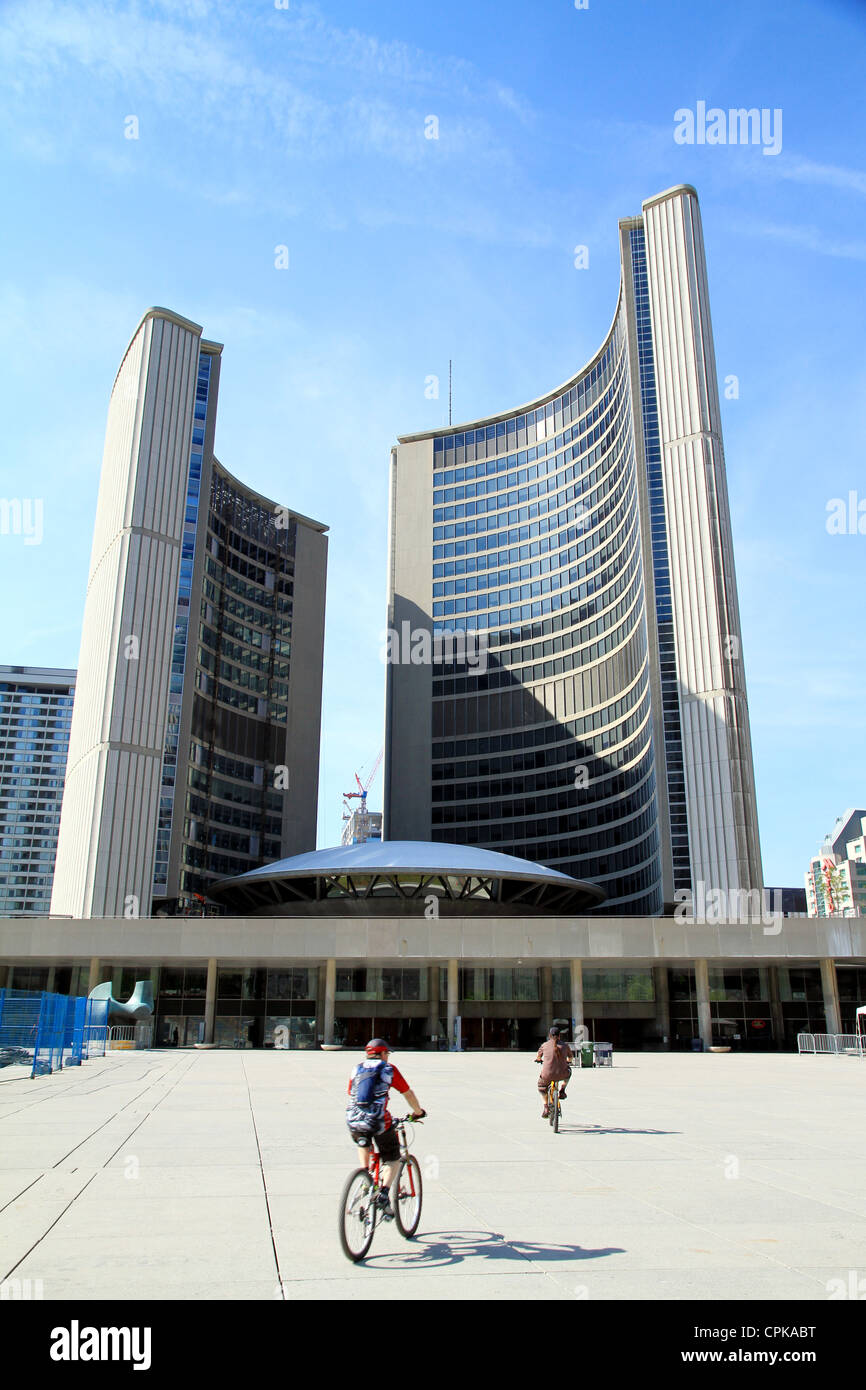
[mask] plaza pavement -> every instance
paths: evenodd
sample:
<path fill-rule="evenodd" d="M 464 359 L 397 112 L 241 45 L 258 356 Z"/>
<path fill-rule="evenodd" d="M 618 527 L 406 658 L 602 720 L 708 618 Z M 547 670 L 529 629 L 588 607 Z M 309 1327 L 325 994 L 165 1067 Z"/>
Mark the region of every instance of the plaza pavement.
<path fill-rule="evenodd" d="M 343 1124 L 345 1082 L 356 1056 L 346 1052 L 177 1051 L 113 1053 L 63 1073 L 33 1080 L 0 1074 L 0 1281 L 26 1281 L 46 1299 L 362 1299 L 386 1294 L 404 1299 L 829 1299 L 832 1280 L 866 1279 L 866 1193 L 864 1185 L 866 1063 L 853 1058 L 741 1054 L 617 1054 L 613 1069 L 584 1070 L 572 1077 L 560 1135 L 541 1121 L 532 1054 L 393 1054 L 430 1115 L 413 1139 L 424 1176 L 424 1203 L 418 1238 L 406 1243 L 391 1225 L 379 1226 L 367 1262 L 355 1267 L 342 1255 L 337 1234 L 338 1196 L 354 1155 Z"/>

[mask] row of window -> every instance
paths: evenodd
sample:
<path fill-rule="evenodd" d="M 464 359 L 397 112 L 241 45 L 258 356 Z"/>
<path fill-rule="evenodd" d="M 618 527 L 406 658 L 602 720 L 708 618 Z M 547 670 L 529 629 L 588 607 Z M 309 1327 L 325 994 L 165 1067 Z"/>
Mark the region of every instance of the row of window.
<path fill-rule="evenodd" d="M 462 485 L 438 486 L 434 476 L 433 509 L 444 507 L 449 511 L 448 504 L 477 503 L 477 509 L 462 514 L 475 516 L 476 512 L 494 511 L 542 497 L 562 486 L 565 481 L 583 480 L 584 488 L 578 487 L 578 494 L 599 475 L 589 475 L 579 466 L 582 457 L 589 461 L 591 447 L 603 437 L 628 403 L 628 380 L 622 372 L 607 399 L 610 408 L 604 413 L 594 414 L 588 433 L 581 438 L 576 428 L 558 437 L 544 448 L 503 458 L 495 465 L 488 464 L 486 470 L 458 469 L 453 479 L 449 476 L 446 481 L 459 484 L 464 472 L 467 480 L 480 474 L 496 474 L 478 482 L 466 481 Z M 513 501 L 497 495 L 510 489 L 523 490 Z M 434 521 L 454 519 L 453 515 L 437 516 L 434 509 Z"/>
<path fill-rule="evenodd" d="M 650 711 L 648 694 L 638 709 L 617 727 L 583 741 L 576 748 L 570 741 L 557 743 L 552 746 L 479 761 L 469 760 L 462 764 L 449 764 L 433 766 L 433 782 L 447 782 L 461 798 L 469 793 L 468 786 L 483 788 L 486 784 L 477 779 L 498 776 L 514 777 L 518 774 L 546 767 L 564 769 L 565 780 L 571 781 L 576 764 L 586 771 L 584 787 L 592 787 L 607 774 L 611 765 L 610 753 L 602 758 L 601 754 L 614 745 L 625 745 L 626 741 L 645 742 L 645 737 L 631 738 L 638 732 L 643 736 Z"/>
<path fill-rule="evenodd" d="M 566 391 L 534 410 L 520 415 L 515 415 L 477 429 L 438 436 L 434 440 L 434 466 L 436 466 L 436 455 L 440 455 L 438 466 L 448 465 L 448 455 L 469 447 L 474 449 L 493 445 L 497 453 L 510 446 L 505 441 L 525 430 L 544 437 L 558 427 L 557 416 L 563 421 L 583 414 L 607 383 L 613 363 L 618 359 L 623 337 L 618 317 L 610 340 L 596 364 Z"/>
<path fill-rule="evenodd" d="M 479 570 L 471 571 L 465 578 L 455 576 L 454 580 L 433 581 L 433 598 L 478 594 L 477 601 L 455 611 L 467 611 L 497 606 L 502 603 L 555 591 L 572 582 L 566 569 L 571 551 L 522 565 L 525 575 L 516 570 L 483 572 Z M 598 552 L 589 547 L 589 539 L 579 542 L 574 548 L 575 563 L 587 554 L 596 563 L 585 562 L 581 578 L 599 567 L 602 562 L 599 558 L 601 543 L 616 532 L 618 522 L 623 533 L 619 549 L 626 542 L 626 520 L 632 520 L 635 502 L 635 490 L 632 478 L 624 466 L 610 477 L 599 491 L 608 499 L 598 507 L 593 540 L 598 543 Z M 498 585 L 534 578 L 536 587 L 521 593 L 499 592 Z M 517 514 L 509 514 L 509 521 L 517 520 Z M 440 615 L 434 602 L 434 616 Z"/>
<path fill-rule="evenodd" d="M 642 701 L 642 708 L 647 710 L 649 698 L 646 680 L 633 679 L 617 700 L 586 715 L 541 724 L 529 729 L 491 735 L 483 738 L 468 738 L 460 742 L 456 740 L 437 742 L 432 745 L 432 757 L 434 761 L 433 778 L 437 781 L 436 760 L 474 758 L 479 756 L 522 749 L 537 749 L 549 744 L 568 742 L 614 723 L 632 710 L 638 701 Z M 451 775 L 478 775 L 481 771 L 481 764 L 475 773 L 471 774 L 461 771 L 458 764 Z M 645 671 L 645 662 L 638 674 L 643 675 Z"/>

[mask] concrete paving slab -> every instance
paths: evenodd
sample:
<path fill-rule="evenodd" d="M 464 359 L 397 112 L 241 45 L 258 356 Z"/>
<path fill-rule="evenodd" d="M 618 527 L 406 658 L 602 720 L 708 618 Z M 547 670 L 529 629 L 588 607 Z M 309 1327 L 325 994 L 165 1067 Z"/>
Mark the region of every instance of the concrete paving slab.
<path fill-rule="evenodd" d="M 35 1182 L 41 1178 L 43 1170 L 39 1168 L 18 1168 L 12 1169 L 0 1170 L 0 1211 Z"/>
<path fill-rule="evenodd" d="M 381 1296 L 392 1284 L 401 1299 L 513 1300 L 830 1298 L 829 1282 L 866 1269 L 866 1196 L 861 1179 L 866 1123 L 861 1102 L 863 1068 L 783 1055 L 622 1054 L 610 1072 L 582 1072 L 572 1079 L 561 1134 L 540 1123 L 534 1070 L 527 1054 L 406 1054 L 395 1058 L 431 1115 L 412 1138 L 424 1178 L 424 1205 L 418 1239 L 406 1243 L 392 1224 L 379 1227 L 368 1260 L 356 1267 L 341 1254 L 337 1229 L 339 1191 L 356 1158 L 343 1121 L 346 1078 L 356 1058 L 350 1053 L 171 1052 L 118 1054 L 51 1077 L 4 1082 L 0 1112 L 0 1265 L 0 1277 L 42 1278 L 45 1298 L 350 1300 Z"/>
<path fill-rule="evenodd" d="M 155 1291 L 154 1275 L 148 1271 L 140 1279 L 134 1270 L 124 1275 L 122 1280 L 115 1277 L 99 1280 L 94 1277 L 88 1280 L 86 1295 L 82 1295 L 80 1279 L 53 1279 L 47 1284 L 43 1283 L 42 1297 L 47 1301 L 78 1302 L 83 1296 L 90 1300 L 136 1302 L 155 1302 L 187 1303 L 193 1301 L 221 1301 L 232 1302 L 265 1301 L 284 1301 L 284 1292 L 277 1280 L 257 1279 L 220 1283 L 171 1280 Z M 311 1297 L 321 1297 L 320 1293 Z"/>
<path fill-rule="evenodd" d="M 760 1219 L 745 1223 L 726 1223 L 723 1228 L 711 1219 L 706 1223 L 710 1232 L 724 1235 L 744 1249 L 762 1249 L 790 1266 L 804 1268 L 834 1264 L 844 1265 L 846 1269 L 859 1269 L 866 1272 L 866 1222 L 850 1222 L 835 1212 L 835 1220 L 821 1223 L 796 1223 L 790 1219 L 794 1213 L 789 1210 L 787 1219 L 778 1221 Z"/>
<path fill-rule="evenodd" d="M 504 1275 L 492 1280 L 483 1275 L 454 1272 L 414 1275 L 410 1284 L 405 1283 L 405 1272 L 390 1271 L 376 1279 L 373 1289 L 359 1279 L 308 1280 L 292 1282 L 286 1288 L 287 1301 L 303 1300 L 354 1301 L 389 1297 L 401 1301 L 491 1301 L 495 1300 L 532 1301 L 548 1301 L 559 1296 L 555 1286 L 546 1276 L 529 1273 Z"/>
<path fill-rule="evenodd" d="M 164 1167 L 133 1163 L 126 1159 L 122 1164 L 105 1167 L 95 1173 L 89 1192 L 92 1198 L 109 1200 L 117 1198 L 138 1208 L 140 1203 L 156 1199 L 186 1197 L 219 1197 L 227 1200 L 255 1196 L 262 1192 L 262 1175 L 258 1163 L 234 1167 L 221 1165 L 185 1167 Z"/>

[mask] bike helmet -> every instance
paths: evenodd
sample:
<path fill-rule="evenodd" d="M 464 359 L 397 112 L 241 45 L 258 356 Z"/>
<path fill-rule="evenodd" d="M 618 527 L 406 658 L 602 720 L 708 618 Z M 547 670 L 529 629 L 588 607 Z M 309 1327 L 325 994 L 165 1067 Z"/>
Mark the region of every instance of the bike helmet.
<path fill-rule="evenodd" d="M 388 1042 L 381 1038 L 373 1038 L 367 1044 L 365 1050 L 367 1057 L 389 1052 L 391 1050 Z"/>

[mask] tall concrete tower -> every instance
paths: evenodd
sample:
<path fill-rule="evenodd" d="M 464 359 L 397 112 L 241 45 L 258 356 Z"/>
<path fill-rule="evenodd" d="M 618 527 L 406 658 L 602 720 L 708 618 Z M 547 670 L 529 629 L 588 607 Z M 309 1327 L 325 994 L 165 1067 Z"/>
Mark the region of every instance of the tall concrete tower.
<path fill-rule="evenodd" d="M 51 910 L 77 917 L 150 914 L 152 909 L 177 910 L 218 876 L 315 846 L 327 528 L 269 500 L 233 478 L 213 455 L 221 345 L 202 340 L 200 326 L 162 308 L 146 312 L 125 354 L 112 391 L 98 500 Z"/>
<path fill-rule="evenodd" d="M 682 185 L 645 202 L 641 215 L 619 223 L 622 281 L 611 330 L 592 359 L 564 384 L 513 410 L 443 430 L 401 437 L 392 453 L 389 555 L 389 627 L 395 635 L 387 675 L 385 837 L 474 843 L 544 863 L 606 888 L 605 913 L 657 913 L 684 887 L 750 889 L 762 886 L 754 778 L 703 239 L 696 192 Z"/>

